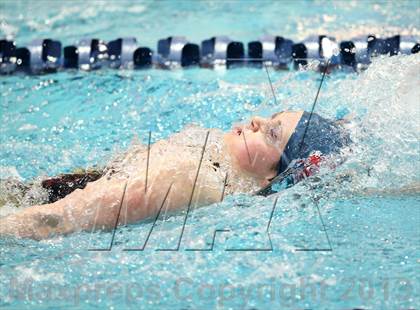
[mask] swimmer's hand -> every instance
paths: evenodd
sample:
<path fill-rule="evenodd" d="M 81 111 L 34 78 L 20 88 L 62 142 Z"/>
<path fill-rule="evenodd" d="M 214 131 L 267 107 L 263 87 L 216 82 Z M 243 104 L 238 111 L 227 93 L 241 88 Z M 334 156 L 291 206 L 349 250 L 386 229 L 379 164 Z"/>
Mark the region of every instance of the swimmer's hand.
<path fill-rule="evenodd" d="M 0 237 L 12 236 L 20 238 L 29 238 L 37 240 L 40 240 L 61 232 L 63 229 L 63 219 L 60 214 L 51 212 L 51 209 L 46 214 L 44 206 L 35 206 L 28 212 L 21 212 L 9 215 L 0 219 Z M 32 212 L 33 209 L 37 212 Z"/>

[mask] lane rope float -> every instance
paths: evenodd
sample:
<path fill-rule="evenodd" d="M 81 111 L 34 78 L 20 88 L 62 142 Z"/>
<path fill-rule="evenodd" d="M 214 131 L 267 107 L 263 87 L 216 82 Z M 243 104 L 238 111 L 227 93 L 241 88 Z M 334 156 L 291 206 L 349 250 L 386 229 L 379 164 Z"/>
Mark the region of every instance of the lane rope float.
<path fill-rule="evenodd" d="M 307 65 L 311 60 L 319 61 L 321 68 L 328 61 L 331 68 L 345 68 L 351 71 L 363 69 L 371 62 L 372 58 L 381 55 L 415 54 L 420 51 L 419 38 L 412 36 L 397 35 L 387 38 L 382 38 L 371 35 L 357 37 L 347 41 L 338 42 L 332 37 L 323 35 L 309 37 L 301 42 L 296 42 L 280 36 L 264 36 L 258 40 L 250 42 L 245 46 L 243 42 L 233 40 L 226 36 L 216 36 L 202 41 L 200 45 L 191 42 L 182 36 L 172 36 L 158 41 L 156 50 L 143 46 L 133 37 L 118 38 L 108 42 L 95 38 L 83 38 L 73 45 L 63 46 L 60 41 L 52 39 L 37 39 L 22 47 L 17 47 L 16 42 L 4 39 L 0 41 L 0 74 L 7 74 L 17 73 L 36 74 L 50 73 L 68 69 L 93 70 L 105 67 L 131 69 L 162 68 L 166 69 L 196 66 L 207 68 L 214 68 L 221 67 L 232 68 L 246 66 L 258 67 L 269 66 L 279 69 L 294 69 Z"/>

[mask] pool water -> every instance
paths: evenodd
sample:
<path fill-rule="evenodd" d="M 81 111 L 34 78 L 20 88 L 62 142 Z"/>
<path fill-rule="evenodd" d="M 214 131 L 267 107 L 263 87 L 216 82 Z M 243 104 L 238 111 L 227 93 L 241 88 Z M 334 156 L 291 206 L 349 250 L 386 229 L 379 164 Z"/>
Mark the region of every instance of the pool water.
<path fill-rule="evenodd" d="M 355 308 L 378 309 L 418 308 L 420 304 L 418 271 L 420 236 L 418 226 L 420 221 L 419 164 L 419 141 L 420 55 L 377 58 L 365 73 L 334 72 L 326 78 L 315 111 L 326 117 L 352 116 L 351 133 L 354 142 L 351 157 L 334 172 L 304 182 L 268 198 L 239 195 L 227 197 L 223 202 L 194 210 L 188 218 L 179 251 L 175 251 L 185 214 L 178 214 L 162 220 L 121 227 L 116 232 L 80 233 L 43 241 L 0 239 L 0 307 L 19 309 L 95 308 L 172 309 L 284 309 L 291 308 L 342 309 Z M 147 144 L 148 132 L 152 130 L 152 142 L 166 137 L 191 123 L 228 130 L 233 122 L 245 120 L 252 115 L 267 115 L 285 109 L 310 109 L 320 81 L 320 74 L 312 70 L 288 71 L 270 71 L 277 100 L 276 104 L 264 70 L 247 68 L 224 71 L 192 68 L 184 70 L 119 71 L 106 69 L 92 72 L 69 71 L 39 76 L 2 76 L 0 86 L 0 175 L 27 180 L 106 163 L 115 153 L 125 149 L 135 138 Z M 217 34 L 226 34 L 246 42 L 266 33 L 276 33 L 298 40 L 308 34 L 329 33 L 349 39 L 351 35 L 375 31 L 418 34 L 420 9 L 417 2 L 348 2 L 296 1 L 279 4 L 274 2 L 141 2 L 133 5 L 123 2 L 17 2 L 1 2 L 1 31 L 4 36 L 15 36 L 19 45 L 38 37 L 53 37 L 67 45 L 84 36 L 97 36 L 106 40 L 132 35 L 154 49 L 158 39 L 171 35 L 184 35 L 196 42 Z M 17 212 L 3 206 L 0 212 Z"/>

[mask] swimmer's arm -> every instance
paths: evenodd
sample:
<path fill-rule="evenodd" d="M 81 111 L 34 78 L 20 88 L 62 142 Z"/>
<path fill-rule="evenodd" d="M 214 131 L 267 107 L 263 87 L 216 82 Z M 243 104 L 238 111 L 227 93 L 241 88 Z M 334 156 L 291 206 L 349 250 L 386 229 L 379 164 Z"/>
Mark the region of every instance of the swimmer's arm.
<path fill-rule="evenodd" d="M 112 219 L 116 217 L 116 213 L 118 212 L 124 185 L 120 180 L 115 179 L 107 182 L 107 178 L 102 178 L 94 182 L 89 183 L 84 190 L 79 189 L 73 192 L 64 198 L 53 203 L 25 208 L 19 212 L 0 219 L 0 236 L 6 235 L 10 235 L 23 238 L 43 239 L 53 235 L 70 233 L 76 231 L 95 229 L 106 229 L 112 226 Z"/>
<path fill-rule="evenodd" d="M 13 236 L 25 238 L 40 239 L 47 237 L 55 227 L 57 229 L 58 224 L 62 222 L 62 215 L 60 209 L 51 207 L 51 203 L 46 205 L 34 206 L 26 208 L 18 213 L 13 214 L 0 218 L 0 237 L 7 236 Z"/>
<path fill-rule="evenodd" d="M 223 189 L 217 184 L 210 184 L 200 177 L 195 181 L 190 172 L 198 169 L 190 163 L 181 161 L 178 165 L 171 168 L 163 168 L 151 178 L 146 192 L 144 178 L 140 177 L 127 180 L 115 178 L 111 179 L 104 177 L 94 182 L 89 183 L 84 190 L 79 189 L 55 203 L 29 207 L 15 214 L 0 219 L 0 235 L 12 235 L 23 238 L 43 239 L 58 234 L 66 234 L 77 231 L 104 230 L 112 229 L 116 225 L 136 222 L 143 219 L 155 216 L 160 210 L 164 213 L 188 207 L 191 201 L 190 208 L 219 201 Z M 190 196 L 194 190 L 194 195 Z"/>

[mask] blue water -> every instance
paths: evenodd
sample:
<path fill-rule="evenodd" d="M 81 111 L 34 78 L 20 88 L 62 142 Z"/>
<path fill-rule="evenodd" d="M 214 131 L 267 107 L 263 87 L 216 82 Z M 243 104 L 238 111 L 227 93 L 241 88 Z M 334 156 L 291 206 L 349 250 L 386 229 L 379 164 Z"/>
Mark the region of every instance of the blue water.
<path fill-rule="evenodd" d="M 402 193 L 403 188 L 419 182 L 419 116 L 420 56 L 413 55 L 379 59 L 365 72 L 359 74 L 335 73 L 327 77 L 316 108 L 317 113 L 333 118 L 347 111 L 353 115 L 352 138 L 355 142 L 351 158 L 333 173 L 304 182 L 279 194 L 271 221 L 274 199 L 241 195 L 228 197 L 221 203 L 195 210 L 188 219 L 179 251 L 157 251 L 175 248 L 185 215 L 180 214 L 156 223 L 144 251 L 124 251 L 143 246 L 153 224 L 148 222 L 117 229 L 111 251 L 88 251 L 108 247 L 113 233 L 81 233 L 39 242 L 28 240 L 0 239 L 0 307 L 19 309 L 95 308 L 170 309 L 290 309 L 303 308 L 330 309 L 361 308 L 376 309 L 418 308 L 420 304 L 418 275 L 420 234 L 419 192 Z M 25 180 L 105 163 L 114 153 L 127 147 L 134 137 L 146 143 L 149 130 L 153 132 L 152 141 L 164 138 L 192 122 L 208 127 L 228 129 L 231 124 L 257 114 L 266 115 L 282 109 L 310 109 L 320 78 L 313 70 L 270 72 L 278 102 L 276 106 L 264 70 L 245 68 L 226 71 L 196 69 L 182 70 L 66 72 L 40 76 L 1 76 L 0 91 L 0 172 L 2 177 L 13 176 Z M 54 37 L 68 44 L 86 35 L 109 39 L 122 35 L 133 35 L 153 49 L 159 38 L 175 34 L 185 35 L 196 42 L 216 34 L 227 34 L 239 40 L 252 40 L 265 33 L 278 33 L 296 40 L 307 34 L 326 32 L 345 38 L 377 29 L 418 34 L 420 9 L 417 2 L 292 2 L 143 2 L 132 4 L 121 2 L 19 2 L 0 3 L 0 31 L 7 36 L 13 35 L 21 45 L 37 37 Z M 344 173 L 352 173 L 352 178 L 336 181 Z M 214 245 L 212 239 L 215 229 L 231 231 L 216 234 Z M 188 249 L 210 249 L 213 243 L 213 251 L 192 251 Z"/>

